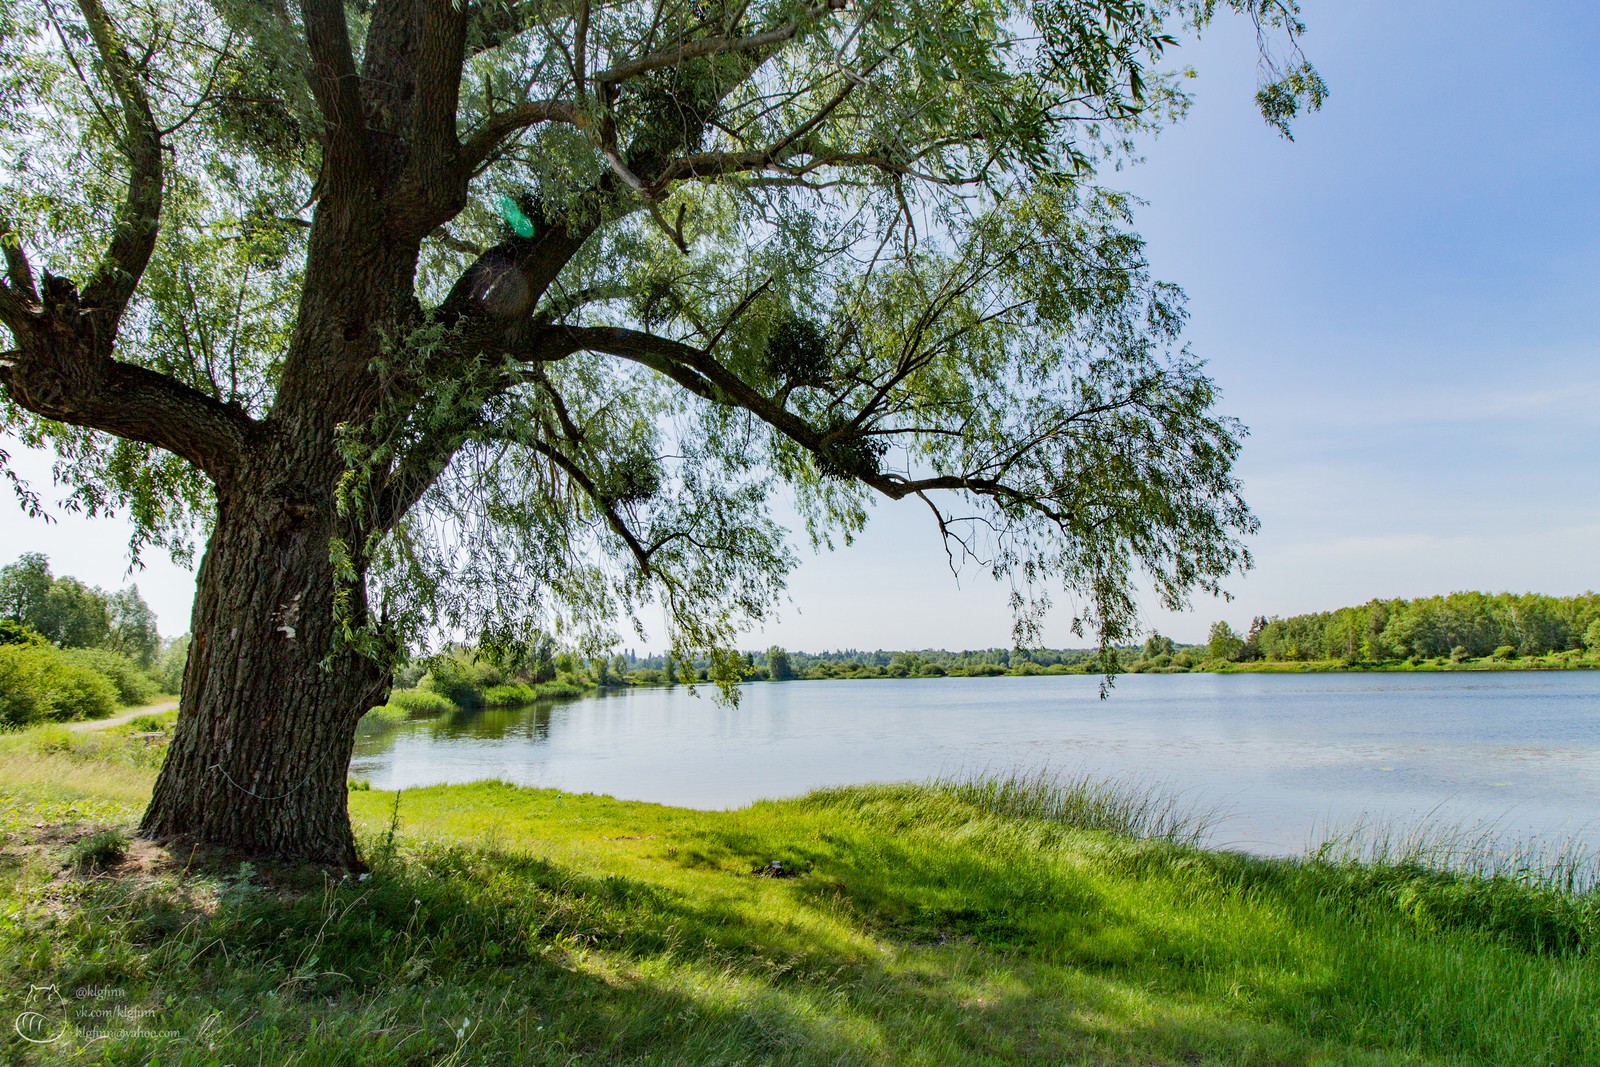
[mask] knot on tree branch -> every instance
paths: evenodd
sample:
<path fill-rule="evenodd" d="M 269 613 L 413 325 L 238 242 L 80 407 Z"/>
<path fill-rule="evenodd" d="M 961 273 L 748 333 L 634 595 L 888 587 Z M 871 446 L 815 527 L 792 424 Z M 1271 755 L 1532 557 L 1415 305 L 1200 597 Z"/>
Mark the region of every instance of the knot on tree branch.
<path fill-rule="evenodd" d="M 73 319 L 81 312 L 79 288 L 71 278 L 55 275 L 45 270 L 41 282 L 41 301 L 46 315 L 63 321 Z"/>

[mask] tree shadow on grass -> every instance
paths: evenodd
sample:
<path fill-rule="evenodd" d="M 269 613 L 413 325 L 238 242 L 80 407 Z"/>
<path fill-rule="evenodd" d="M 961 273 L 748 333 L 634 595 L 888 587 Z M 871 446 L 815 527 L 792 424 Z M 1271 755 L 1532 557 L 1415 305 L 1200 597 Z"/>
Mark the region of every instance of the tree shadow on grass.
<path fill-rule="evenodd" d="M 1294 958 L 1317 972 L 1260 977 L 1264 953 L 1209 924 L 1160 923 L 1149 910 L 1100 890 L 1089 873 L 1029 857 L 874 836 L 869 849 L 844 834 L 828 839 L 734 826 L 692 834 L 714 867 L 684 883 L 594 873 L 520 852 L 470 845 L 406 845 L 376 858 L 369 878 L 266 877 L 246 867 L 137 883 L 97 877 L 69 883 L 5 955 L 17 981 L 124 990 L 131 1003 L 159 1008 L 146 1033 L 57 1045 L 47 1054 L 11 1040 L 17 1062 L 201 1063 L 393 1064 L 692 1063 L 1301 1063 L 1327 1051 L 1337 1062 L 1388 1062 L 1380 1035 L 1323 1048 L 1316 1014 L 1340 988 L 1327 974 L 1338 951 L 1326 931 L 1301 931 Z M 1110 849 L 1105 868 L 1194 885 L 1196 907 L 1206 906 L 1216 882 L 1282 904 L 1294 886 L 1202 854 Z M 792 858 L 800 877 L 768 880 L 752 872 L 773 858 Z"/>

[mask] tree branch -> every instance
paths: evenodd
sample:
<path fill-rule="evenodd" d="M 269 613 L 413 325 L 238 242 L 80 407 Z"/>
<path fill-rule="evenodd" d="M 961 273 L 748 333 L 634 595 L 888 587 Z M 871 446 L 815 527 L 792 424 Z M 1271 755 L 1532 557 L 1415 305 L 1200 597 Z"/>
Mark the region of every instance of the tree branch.
<path fill-rule="evenodd" d="M 505 140 L 514 133 L 543 122 L 555 121 L 582 126 L 582 117 L 570 102 L 554 100 L 526 101 L 517 107 L 491 115 L 469 136 L 463 145 L 460 156 L 461 166 L 465 173 L 472 174 L 491 158 Z"/>
<path fill-rule="evenodd" d="M 22 329 L 21 323 L 25 321 L 28 309 L 27 304 L 13 290 L 11 286 L 4 282 L 0 282 L 0 322 L 15 333 Z"/>
<path fill-rule="evenodd" d="M 0 215 L 0 251 L 6 260 L 6 283 L 0 283 L 0 289 L 8 289 L 12 299 L 22 302 L 38 303 L 39 299 L 32 270 L 19 236 L 4 217 Z"/>
<path fill-rule="evenodd" d="M 328 163 L 359 168 L 363 173 L 368 167 L 365 111 L 359 92 L 360 83 L 354 62 L 342 0 L 302 0 L 301 6 L 311 64 L 309 74 L 311 87 L 328 129 L 327 146 L 332 159 L 324 162 L 324 175 L 330 172 Z"/>
<path fill-rule="evenodd" d="M 826 459 L 841 437 L 821 430 L 762 395 L 712 357 L 707 351 L 673 340 L 638 331 L 605 327 L 554 327 L 545 331 L 553 350 L 594 351 L 624 358 L 655 369 L 705 398 L 745 409 L 818 457 Z M 1064 526 L 1069 517 L 1032 494 L 994 479 L 968 475 L 941 475 L 917 479 L 875 471 L 858 471 L 851 476 L 893 500 L 933 490 L 961 491 L 989 497 L 1033 510 Z"/>
<path fill-rule="evenodd" d="M 803 18 L 765 32 L 745 37 L 714 37 L 702 38 L 657 51 L 648 55 L 620 63 L 594 74 L 593 79 L 597 84 L 614 84 L 656 70 L 679 65 L 689 60 L 709 56 L 761 51 L 773 45 L 786 42 L 798 35 L 803 26 L 830 12 L 845 9 L 848 0 L 826 0 L 809 8 Z"/>
<path fill-rule="evenodd" d="M 122 107 L 124 126 L 121 139 L 130 170 L 127 194 L 117 220 L 109 247 L 92 277 L 81 291 L 81 303 L 109 318 L 112 333 L 153 252 L 157 240 L 163 183 L 160 136 L 143 86 L 115 28 L 98 0 L 77 0 L 108 79 Z"/>
<path fill-rule="evenodd" d="M 0 383 L 11 400 L 36 415 L 155 445 L 184 458 L 208 475 L 220 487 L 225 487 L 251 449 L 258 425 L 239 407 L 223 403 L 168 376 L 141 366 L 99 357 L 76 348 L 70 352 L 19 352 L 17 362 L 0 364 Z"/>
<path fill-rule="evenodd" d="M 640 567 L 646 572 L 650 572 L 650 562 L 651 550 L 646 549 L 617 512 L 613 503 L 603 495 L 591 477 L 573 460 L 548 442 L 537 439 L 531 442 L 531 447 L 537 452 L 544 455 L 561 468 L 584 493 L 601 513 L 610 528 L 626 545 Z"/>
<path fill-rule="evenodd" d="M 552 361 L 580 351 L 591 351 L 625 358 L 656 370 L 702 398 L 722 402 L 728 402 L 706 377 L 688 365 L 682 355 L 699 351 L 681 343 L 639 331 L 609 327 L 581 327 L 558 325 L 546 327 L 536 335 L 530 354 L 542 361 Z"/>
<path fill-rule="evenodd" d="M 534 0 L 528 3 L 499 2 L 473 4 L 468 27 L 477 34 L 469 40 L 472 53 L 477 54 L 498 48 L 531 28 L 533 23 L 532 16 L 542 8 L 542 0 Z"/>

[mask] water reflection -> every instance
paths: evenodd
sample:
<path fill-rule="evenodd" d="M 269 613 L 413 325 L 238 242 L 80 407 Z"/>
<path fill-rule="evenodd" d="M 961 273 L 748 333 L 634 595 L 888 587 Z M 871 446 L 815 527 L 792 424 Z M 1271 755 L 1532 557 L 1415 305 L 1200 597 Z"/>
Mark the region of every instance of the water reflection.
<path fill-rule="evenodd" d="M 548 738 L 555 701 L 542 701 L 535 704 L 512 708 L 463 709 L 418 720 L 418 724 L 432 737 L 440 740 L 457 739 L 518 739 L 531 742 L 541 742 Z"/>

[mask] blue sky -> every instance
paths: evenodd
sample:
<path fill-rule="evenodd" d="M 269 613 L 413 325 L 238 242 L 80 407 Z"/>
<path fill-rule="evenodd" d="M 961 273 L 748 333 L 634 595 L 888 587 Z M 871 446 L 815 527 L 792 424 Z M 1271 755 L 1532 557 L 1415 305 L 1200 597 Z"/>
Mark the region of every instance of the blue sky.
<path fill-rule="evenodd" d="M 1138 217 L 1155 271 L 1189 292 L 1192 343 L 1223 390 L 1222 408 L 1252 428 L 1239 471 L 1264 528 L 1252 542 L 1257 568 L 1232 584 L 1232 604 L 1204 598 L 1184 616 L 1150 611 L 1150 624 L 1182 640 L 1200 640 L 1212 620 L 1325 609 L 1382 596 L 1413 596 L 1469 588 L 1569 594 L 1600 586 L 1600 86 L 1600 4 L 1578 1 L 1305 0 L 1307 50 L 1334 90 L 1324 112 L 1300 120 L 1293 145 L 1280 140 L 1253 111 L 1254 36 L 1242 20 L 1227 20 L 1174 57 L 1199 69 L 1190 119 L 1149 146 L 1147 163 L 1104 179 L 1149 201 Z M 1010 641 L 1005 594 L 981 573 L 954 580 L 923 508 L 882 504 L 854 547 L 817 558 L 806 549 L 779 621 L 747 639 L 751 647 L 985 647 Z M 56 571 L 110 587 L 126 584 L 126 531 L 115 522 L 31 524 L 9 505 L 0 514 L 0 558 L 32 549 L 49 553 Z M 193 576 L 154 556 L 136 579 L 168 634 L 186 629 Z M 48 485 L 48 463 L 5 444 L 23 473 Z M 1045 636 L 1050 644 L 1074 645 L 1066 604 Z"/>

